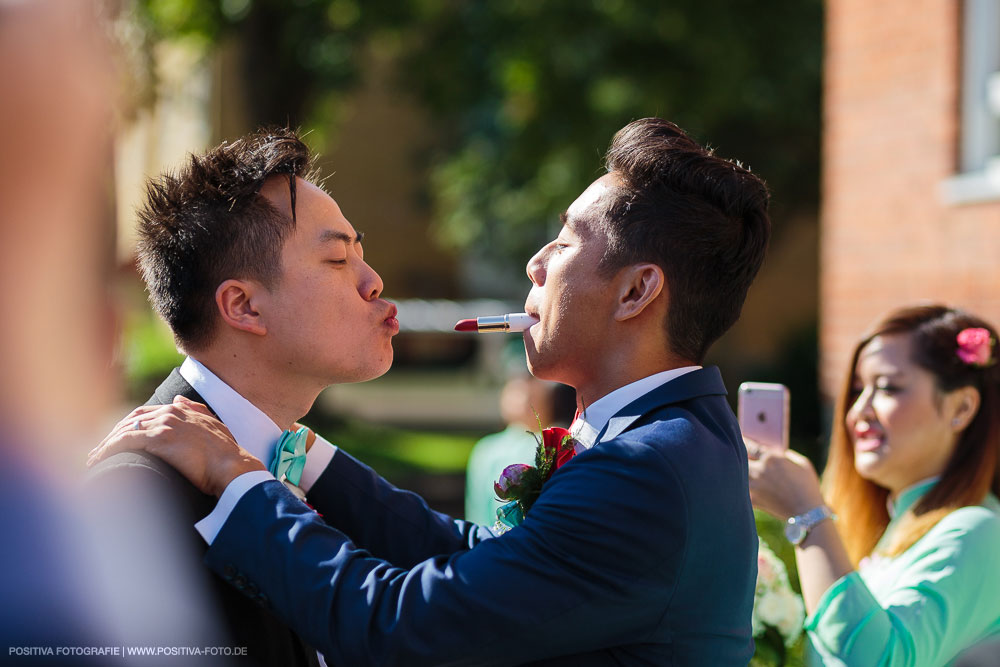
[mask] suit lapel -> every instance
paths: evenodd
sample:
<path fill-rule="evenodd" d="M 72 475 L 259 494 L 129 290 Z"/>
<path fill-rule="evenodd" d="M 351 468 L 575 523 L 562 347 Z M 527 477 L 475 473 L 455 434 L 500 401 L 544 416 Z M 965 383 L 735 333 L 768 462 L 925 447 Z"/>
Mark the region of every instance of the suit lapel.
<path fill-rule="evenodd" d="M 703 396 L 727 394 L 719 369 L 715 365 L 687 373 L 670 381 L 637 399 L 625 407 L 609 420 L 604 429 L 598 435 L 594 444 L 615 438 L 644 416 L 665 405 L 676 403 Z"/>
<path fill-rule="evenodd" d="M 236 640 L 249 647 L 250 655 L 261 656 L 261 664 L 302 665 L 318 667 L 317 653 L 270 611 L 252 604 L 249 599 L 220 579 L 215 578 L 217 601 L 230 624 Z M 171 467 L 152 456 L 158 464 L 156 469 L 173 481 L 178 495 L 178 502 L 186 502 L 191 523 L 208 515 L 217 504 L 216 497 L 203 494 Z M 179 395 L 207 405 L 206 400 L 181 376 L 179 368 L 174 368 L 167 378 L 159 385 L 146 405 L 163 405 L 172 403 L 174 397 Z M 194 539 L 199 559 L 205 553 L 206 546 L 199 536 Z"/>

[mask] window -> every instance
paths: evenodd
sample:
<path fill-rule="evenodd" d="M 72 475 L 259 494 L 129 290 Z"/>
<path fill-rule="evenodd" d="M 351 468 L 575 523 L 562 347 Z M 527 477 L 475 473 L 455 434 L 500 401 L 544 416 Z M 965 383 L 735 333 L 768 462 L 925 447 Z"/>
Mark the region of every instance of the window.
<path fill-rule="evenodd" d="M 965 0 L 962 33 L 961 93 L 958 174 L 944 183 L 945 200 L 951 203 L 970 203 L 989 200 L 1000 200 L 1000 0 Z"/>

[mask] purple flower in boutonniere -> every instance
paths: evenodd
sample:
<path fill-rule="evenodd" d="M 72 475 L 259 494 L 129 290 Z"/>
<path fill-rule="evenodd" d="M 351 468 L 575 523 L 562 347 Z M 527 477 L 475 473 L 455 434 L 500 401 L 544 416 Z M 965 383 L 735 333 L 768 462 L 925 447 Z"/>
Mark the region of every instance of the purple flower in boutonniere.
<path fill-rule="evenodd" d="M 506 467 L 501 474 L 500 478 L 494 484 L 494 489 L 498 498 L 502 500 L 511 500 L 515 499 L 524 493 L 524 484 L 531 476 L 529 472 L 535 469 L 527 464 L 516 463 Z"/>
<path fill-rule="evenodd" d="M 534 466 L 518 463 L 506 467 L 493 487 L 499 500 L 510 501 L 498 509 L 496 529 L 502 533 L 520 524 L 524 517 L 540 494 L 543 486 L 555 471 L 574 457 L 582 448 L 566 429 L 557 427 L 542 429 L 541 439 L 535 436 L 538 445 L 536 451 Z"/>

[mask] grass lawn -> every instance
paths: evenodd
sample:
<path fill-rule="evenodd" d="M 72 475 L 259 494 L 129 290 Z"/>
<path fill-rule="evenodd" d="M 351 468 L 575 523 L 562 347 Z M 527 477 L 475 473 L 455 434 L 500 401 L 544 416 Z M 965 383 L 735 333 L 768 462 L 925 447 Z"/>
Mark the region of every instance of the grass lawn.
<path fill-rule="evenodd" d="M 392 481 L 397 478 L 421 474 L 434 475 L 463 473 L 472 447 L 485 433 L 432 432 L 404 429 L 374 424 L 355 420 L 334 418 L 314 410 L 302 422 L 318 432 L 325 438 L 376 470 L 384 477 Z"/>

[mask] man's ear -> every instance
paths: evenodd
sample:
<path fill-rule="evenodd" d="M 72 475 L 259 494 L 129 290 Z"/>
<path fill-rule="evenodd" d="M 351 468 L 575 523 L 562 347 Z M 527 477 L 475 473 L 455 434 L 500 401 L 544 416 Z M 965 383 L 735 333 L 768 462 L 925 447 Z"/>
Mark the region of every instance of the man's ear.
<path fill-rule="evenodd" d="M 228 279 L 220 284 L 216 290 L 215 299 L 220 316 L 226 325 L 239 330 L 258 335 L 264 335 L 268 332 L 262 318 L 255 306 L 255 298 L 258 290 L 263 288 L 257 283 L 242 280 Z"/>
<path fill-rule="evenodd" d="M 655 264 L 649 263 L 643 263 L 626 267 L 618 276 L 619 294 L 615 315 L 616 321 L 624 321 L 637 316 L 653 303 L 665 288 L 666 281 L 662 268 Z"/>

